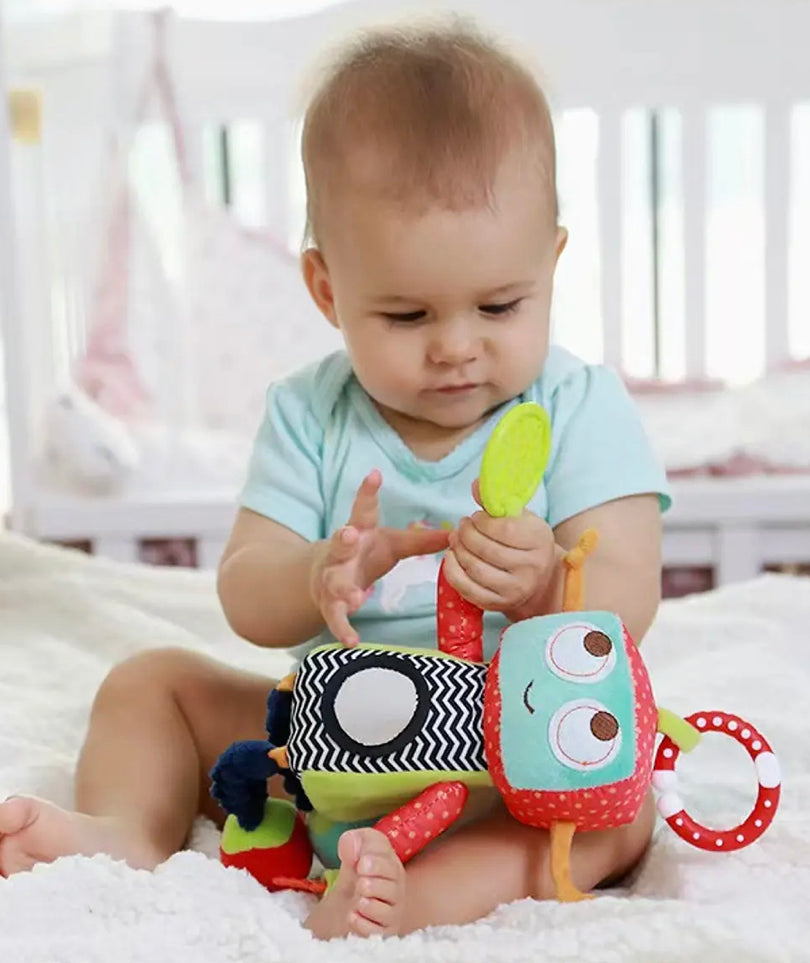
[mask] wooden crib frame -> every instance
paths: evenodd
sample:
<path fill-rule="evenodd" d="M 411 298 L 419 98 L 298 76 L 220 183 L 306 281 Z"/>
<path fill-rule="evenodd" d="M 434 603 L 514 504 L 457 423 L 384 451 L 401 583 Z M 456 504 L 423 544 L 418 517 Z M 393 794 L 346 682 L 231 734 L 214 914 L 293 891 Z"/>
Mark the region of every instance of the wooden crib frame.
<path fill-rule="evenodd" d="M 751 102 L 763 105 L 765 119 L 766 301 L 766 361 L 772 365 L 788 358 L 788 246 L 790 110 L 797 102 L 810 99 L 806 38 L 810 36 L 810 0 L 704 0 L 700 3 L 664 0 L 465 0 L 451 7 L 471 14 L 534 53 L 550 79 L 554 110 L 590 107 L 600 118 L 597 175 L 604 353 L 605 361 L 623 368 L 622 292 L 621 123 L 624 110 L 637 107 L 678 107 L 683 117 L 685 300 L 688 320 L 684 345 L 688 377 L 705 376 L 707 110 L 717 104 Z M 98 553 L 126 560 L 137 558 L 139 541 L 149 538 L 193 537 L 202 566 L 215 565 L 234 514 L 234 493 L 167 492 L 147 497 L 77 498 L 46 492 L 33 481 L 29 467 L 37 413 L 45 390 L 57 376 L 51 350 L 56 321 L 43 293 L 42 272 L 48 269 L 40 182 L 31 173 L 32 165 L 47 165 L 38 146 L 18 142 L 0 123 L 0 292 L 6 350 L 6 400 L 10 421 L 13 503 L 10 524 L 39 538 L 67 542 L 90 540 Z M 183 112 L 191 169 L 201 159 L 202 126 L 248 118 L 260 120 L 264 129 L 269 221 L 281 235 L 289 218 L 287 166 L 291 112 L 302 69 L 328 42 L 356 26 L 403 10 L 403 0 L 351 0 L 338 6 L 291 19 L 248 24 L 176 20 L 169 22 L 169 48 Z M 688 479 L 676 482 L 674 508 L 665 516 L 665 564 L 712 567 L 718 584 L 755 576 L 768 563 L 810 563 L 810 475 Z M 63 47 L 20 32 L 11 53 L 14 84 L 30 82 L 42 90 L 46 135 L 49 116 L 75 114 L 77 97 L 99 88 L 98 78 L 114 76 L 114 103 L 131 108 L 140 80 L 143 44 L 149 43 L 150 21 L 143 15 L 123 15 L 112 21 L 118 41 L 113 75 L 107 34 L 75 19 L 62 27 Z M 95 96 L 93 111 L 82 116 L 89 140 L 110 107 Z M 10 183 L 13 178 L 17 220 L 13 225 Z M 56 134 L 43 147 L 60 154 Z M 52 54 L 46 62 L 36 57 L 47 45 Z"/>

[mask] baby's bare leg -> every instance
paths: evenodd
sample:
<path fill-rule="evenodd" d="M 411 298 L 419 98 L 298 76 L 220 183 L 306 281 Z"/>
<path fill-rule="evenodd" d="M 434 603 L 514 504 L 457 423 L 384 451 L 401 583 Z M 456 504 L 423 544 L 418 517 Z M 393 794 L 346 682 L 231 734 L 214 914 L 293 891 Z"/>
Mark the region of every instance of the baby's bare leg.
<path fill-rule="evenodd" d="M 113 669 L 95 699 L 88 734 L 79 760 L 76 777 L 76 809 L 92 815 L 114 815 L 142 833 L 166 857 L 181 847 L 198 812 L 221 822 L 221 811 L 209 793 L 209 772 L 221 752 L 236 740 L 263 738 L 267 695 L 273 682 L 183 650 L 163 650 L 141 654 Z"/>
<path fill-rule="evenodd" d="M 482 918 L 500 905 L 524 898 L 551 899 L 555 896 L 550 870 L 548 833 L 519 824 L 500 808 L 492 815 L 459 831 L 451 837 L 440 839 L 407 866 L 402 932 L 410 932 L 430 925 L 461 924 Z M 621 878 L 639 862 L 649 844 L 654 823 L 654 804 L 649 797 L 635 823 L 623 827 L 574 835 L 571 857 L 571 876 L 576 885 L 585 893 L 603 883 Z"/>
<path fill-rule="evenodd" d="M 72 853 L 107 852 L 138 867 L 151 868 L 182 847 L 195 816 L 200 812 L 221 823 L 223 814 L 209 794 L 209 772 L 221 752 L 236 740 L 263 738 L 267 694 L 273 681 L 242 672 L 188 651 L 168 649 L 144 652 L 114 667 L 101 686 L 92 709 L 88 733 L 79 760 L 76 777 L 76 812 L 69 813 L 41 800 L 19 797 L 0 805 L 0 873 L 7 875 L 41 861 Z"/>

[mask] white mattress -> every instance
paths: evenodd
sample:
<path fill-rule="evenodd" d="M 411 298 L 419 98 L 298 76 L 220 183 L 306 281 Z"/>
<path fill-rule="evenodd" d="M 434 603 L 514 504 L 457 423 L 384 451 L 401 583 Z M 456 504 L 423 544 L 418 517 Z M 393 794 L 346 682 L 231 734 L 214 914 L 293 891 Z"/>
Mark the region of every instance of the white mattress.
<path fill-rule="evenodd" d="M 810 884 L 810 772 L 806 741 L 810 665 L 806 651 L 810 621 L 810 580 L 771 576 L 692 599 L 664 604 L 644 647 L 659 702 L 681 713 L 721 707 L 749 717 L 772 742 L 785 770 L 783 801 L 774 826 L 757 845 L 734 855 L 704 854 L 683 844 L 663 825 L 642 868 L 628 886 L 588 904 L 569 906 L 523 900 L 472 926 L 438 929 L 389 942 L 316 944 L 300 926 L 310 898 L 295 894 L 269 895 L 249 877 L 216 862 L 217 834 L 209 823 L 198 824 L 189 851 L 176 856 L 150 875 L 104 858 L 67 858 L 0 882 L 0 959 L 12 963 L 59 963 L 263 961 L 464 961 L 477 960 L 675 963 L 701 961 L 738 963 L 809 960 L 810 932 L 806 907 Z M 285 654 L 259 650 L 233 638 L 219 611 L 210 574 L 124 566 L 42 547 L 3 533 L 0 537 L 0 793 L 34 792 L 70 805 L 73 769 L 94 691 L 112 663 L 146 646 L 169 644 L 188 646 L 276 676 L 289 664 Z M 698 815 L 741 816 L 753 795 L 754 773 L 743 751 L 708 742 L 684 763 L 684 790 Z"/>

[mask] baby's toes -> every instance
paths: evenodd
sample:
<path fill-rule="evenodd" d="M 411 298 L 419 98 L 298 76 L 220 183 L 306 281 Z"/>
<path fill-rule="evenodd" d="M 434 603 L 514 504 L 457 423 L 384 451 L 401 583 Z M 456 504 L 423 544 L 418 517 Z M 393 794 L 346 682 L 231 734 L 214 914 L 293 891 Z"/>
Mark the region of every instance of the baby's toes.
<path fill-rule="evenodd" d="M 394 932 L 401 915 L 399 908 L 388 903 L 372 898 L 362 898 L 357 901 L 354 911 L 350 915 L 350 928 L 353 933 L 363 936 L 382 935 L 387 935 Z"/>
<path fill-rule="evenodd" d="M 393 881 L 399 881 L 404 874 L 404 869 L 401 863 L 392 852 L 387 854 L 365 852 L 358 861 L 357 868 L 358 875 L 365 878 Z"/>
<path fill-rule="evenodd" d="M 372 829 L 364 830 L 360 842 L 359 857 L 357 861 L 357 873 L 364 877 L 376 877 L 392 880 L 400 880 L 404 875 L 404 867 L 394 851 L 388 839 L 381 833 Z"/>
<path fill-rule="evenodd" d="M 372 900 L 391 905 L 397 903 L 402 897 L 402 886 L 398 879 L 388 878 L 381 876 L 362 876 L 357 880 L 356 891 L 359 899 Z"/>

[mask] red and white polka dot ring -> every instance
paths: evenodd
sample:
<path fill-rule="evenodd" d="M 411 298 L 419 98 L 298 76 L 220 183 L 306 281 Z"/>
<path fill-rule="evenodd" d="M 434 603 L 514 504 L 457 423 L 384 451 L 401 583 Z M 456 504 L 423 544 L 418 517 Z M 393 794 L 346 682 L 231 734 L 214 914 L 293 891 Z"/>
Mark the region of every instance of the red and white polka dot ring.
<path fill-rule="evenodd" d="M 706 851 L 727 852 L 741 849 L 751 844 L 761 836 L 772 822 L 779 802 L 781 781 L 778 761 L 764 737 L 751 725 L 740 717 L 719 711 L 694 713 L 686 719 L 701 732 L 714 731 L 728 735 L 745 747 L 754 763 L 759 785 L 758 795 L 753 809 L 745 821 L 733 829 L 722 831 L 710 829 L 696 822 L 686 811 L 678 790 L 678 781 L 675 767 L 680 751 L 668 736 L 664 737 L 656 754 L 652 784 L 659 794 L 658 811 L 676 833 L 687 842 Z"/>

